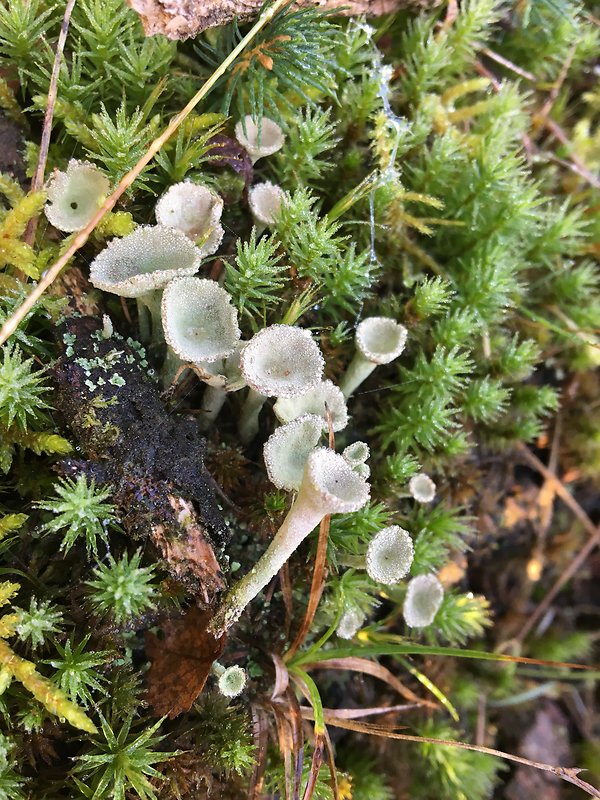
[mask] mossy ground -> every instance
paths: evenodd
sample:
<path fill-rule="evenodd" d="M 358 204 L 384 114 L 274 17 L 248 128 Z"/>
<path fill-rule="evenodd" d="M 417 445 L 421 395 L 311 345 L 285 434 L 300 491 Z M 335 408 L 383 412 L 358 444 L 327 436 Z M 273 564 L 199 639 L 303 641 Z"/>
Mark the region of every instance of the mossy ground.
<path fill-rule="evenodd" d="M 580 797 L 583 791 L 544 772 L 434 743 L 393 742 L 386 732 L 478 743 L 555 765 L 587 767 L 586 779 L 599 786 L 600 737 L 595 671 L 452 656 L 449 648 L 593 665 L 597 658 L 598 555 L 588 543 L 600 518 L 598 382 L 600 311 L 600 157 L 599 22 L 592 2 L 473 0 L 432 9 L 412 9 L 365 23 L 311 9 L 282 11 L 257 37 L 122 198 L 8 342 L 0 355 L 0 604 L 11 607 L 0 621 L 0 800 L 233 798 L 303 796 L 364 799 L 465 800 Z M 254 442 L 244 447 L 236 431 L 243 393 L 233 393 L 205 439 L 197 425 L 204 387 L 192 371 L 170 389 L 159 384 L 165 349 L 157 337 L 141 346 L 136 304 L 96 290 L 88 283 L 89 264 L 111 238 L 153 221 L 156 198 L 183 178 L 206 184 L 223 197 L 225 238 L 198 274 L 220 281 L 237 307 L 244 340 L 274 322 L 310 328 L 326 359 L 326 377 L 338 382 L 354 353 L 353 330 L 366 315 L 392 316 L 408 328 L 407 350 L 394 362 L 378 368 L 349 401 L 350 425 L 334 437 L 337 451 L 360 439 L 370 444 L 372 502 L 355 514 L 332 516 L 328 540 L 315 531 L 224 640 L 215 642 L 206 630 L 223 588 L 256 564 L 290 506 L 291 497 L 268 482 L 261 449 L 277 422 L 268 401 Z M 61 68 L 46 175 L 75 158 L 91 160 L 114 186 L 247 31 L 235 22 L 183 43 L 145 37 L 136 15 L 119 0 L 76 0 Z M 64 6 L 40 0 L 0 0 L 0 323 L 9 318 L 68 242 L 43 217 L 44 195 L 27 194 L 38 156 L 51 72 Z M 432 626 L 409 630 L 401 616 L 407 581 L 384 587 L 363 570 L 366 546 L 376 531 L 396 523 L 410 532 L 416 552 L 410 575 L 437 573 L 446 595 Z M 282 151 L 253 165 L 234 137 L 234 123 L 246 113 L 277 119 L 286 136 Z M 248 188 L 265 179 L 281 185 L 290 198 L 275 225 L 257 236 L 248 204 Z M 211 662 L 243 665 L 250 679 L 242 695 L 229 703 L 218 693 Z M 408 494 L 408 480 L 420 470 L 433 476 L 437 489 L 435 503 L 420 505 Z M 334 635 L 339 618 L 349 609 L 365 619 L 362 631 L 349 642 Z M 321 589 L 322 596 L 300 641 L 301 623 Z M 330 743 L 322 737 L 317 718 L 326 708 Z"/>

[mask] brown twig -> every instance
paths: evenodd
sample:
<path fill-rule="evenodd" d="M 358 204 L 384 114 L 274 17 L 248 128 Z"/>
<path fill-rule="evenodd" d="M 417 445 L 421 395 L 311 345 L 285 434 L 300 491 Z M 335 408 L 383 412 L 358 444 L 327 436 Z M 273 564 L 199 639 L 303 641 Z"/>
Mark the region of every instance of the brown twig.
<path fill-rule="evenodd" d="M 589 534 L 590 538 L 574 559 L 567 566 L 532 614 L 528 618 L 516 638 L 517 642 L 522 642 L 534 628 L 547 611 L 551 604 L 562 588 L 578 570 L 587 559 L 591 553 L 600 543 L 600 527 L 596 527 L 559 478 L 554 474 L 524 445 L 519 445 L 519 451 L 524 457 L 527 463 L 544 477 L 546 482 L 553 485 L 556 492 L 575 515 Z"/>
<path fill-rule="evenodd" d="M 495 749 L 459 741 L 431 738 L 399 733 L 385 727 L 341 718 L 324 709 L 325 723 L 341 728 L 357 732 L 386 738 L 413 742 L 422 744 L 426 743 L 453 747 L 483 753 L 551 773 L 560 778 L 577 786 L 595 798 L 600 798 L 600 791 L 577 776 L 582 769 L 556 766 L 532 760 Z M 311 720 L 315 717 L 312 708 L 302 707 L 302 714 L 307 719 Z"/>
<path fill-rule="evenodd" d="M 91 234 L 106 214 L 112 210 L 122 195 L 134 182 L 143 170 L 160 150 L 202 99 L 206 96 L 227 69 L 254 38 L 257 34 L 289 0 L 277 0 L 260 16 L 257 22 L 223 62 L 219 66 L 182 110 L 174 116 L 163 132 L 155 139 L 133 168 L 122 178 L 114 191 L 105 201 L 102 206 L 86 226 L 73 239 L 70 244 L 60 257 L 48 270 L 26 299 L 6 321 L 0 330 L 0 346 L 9 338 L 43 294 L 52 284 L 75 253 L 84 246 Z"/>
<path fill-rule="evenodd" d="M 553 119 L 545 118 L 542 124 L 554 137 L 570 151 L 570 160 L 568 163 L 572 163 L 572 169 L 583 177 L 595 188 L 600 188 L 600 181 L 596 177 L 577 156 L 572 153 L 573 146 L 569 139 L 560 126 Z"/>
<path fill-rule="evenodd" d="M 529 449 L 526 445 L 520 443 L 516 446 L 518 451 L 528 465 L 541 474 L 546 480 L 554 485 L 557 494 L 569 508 L 581 523 L 589 534 L 593 536 L 596 532 L 596 527 L 581 506 L 575 499 L 560 479 L 549 470 Z"/>
<path fill-rule="evenodd" d="M 492 60 L 500 64 L 520 76 L 531 82 L 536 82 L 537 80 L 535 75 L 523 69 L 504 57 L 492 50 L 486 47 L 484 47 L 479 51 Z"/>
<path fill-rule="evenodd" d="M 43 185 L 46 165 L 52 129 L 53 118 L 57 95 L 58 79 L 72 12 L 76 0 L 68 0 L 65 10 L 57 43 L 53 66 L 48 91 L 47 104 L 42 131 L 40 145 L 40 150 L 35 172 L 31 184 L 31 192 L 39 191 Z M 32 245 L 35 239 L 39 216 L 35 215 L 28 223 L 24 236 L 24 240 L 26 244 Z"/>

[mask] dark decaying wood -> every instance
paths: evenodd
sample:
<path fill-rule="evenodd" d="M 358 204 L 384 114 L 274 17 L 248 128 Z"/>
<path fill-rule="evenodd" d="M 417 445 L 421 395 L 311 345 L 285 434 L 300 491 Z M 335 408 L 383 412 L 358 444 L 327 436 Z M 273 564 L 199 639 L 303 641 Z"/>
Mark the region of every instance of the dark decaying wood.
<path fill-rule="evenodd" d="M 155 547 L 170 573 L 195 594 L 199 603 L 208 607 L 224 583 L 212 546 L 222 546 L 226 539 L 226 527 L 215 498 L 213 481 L 204 466 L 205 440 L 199 435 L 196 421 L 169 413 L 162 400 L 158 386 L 148 375 L 148 366 L 138 344 L 117 334 L 104 337 L 102 324 L 97 317 L 70 317 L 57 332 L 65 351 L 52 372 L 56 391 L 54 404 L 80 456 L 66 460 L 62 466 L 67 474 L 85 473 L 99 484 L 112 486 L 112 500 L 119 510 L 124 529 L 133 538 L 147 541 Z"/>

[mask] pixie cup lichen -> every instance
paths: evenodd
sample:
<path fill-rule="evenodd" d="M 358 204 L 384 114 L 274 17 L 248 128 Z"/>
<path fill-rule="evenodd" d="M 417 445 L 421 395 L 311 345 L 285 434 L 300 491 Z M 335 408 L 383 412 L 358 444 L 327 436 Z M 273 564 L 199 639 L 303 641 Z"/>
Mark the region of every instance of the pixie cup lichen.
<path fill-rule="evenodd" d="M 366 618 L 364 613 L 352 606 L 344 610 L 336 629 L 337 636 L 343 639 L 348 640 L 352 639 L 361 628 Z"/>
<path fill-rule="evenodd" d="M 329 379 L 321 382 L 301 395 L 290 398 L 284 398 L 280 397 L 274 405 L 274 411 L 279 421 L 284 423 L 292 420 L 304 414 L 317 414 L 322 418 L 324 429 L 328 428 L 328 414 L 331 422 L 334 433 L 343 430 L 348 423 L 348 413 L 345 399 L 340 389 Z"/>
<path fill-rule="evenodd" d="M 362 441 L 358 441 L 349 445 L 344 449 L 342 454 L 345 459 L 353 466 L 365 463 L 370 455 L 370 449 L 367 443 Z"/>
<path fill-rule="evenodd" d="M 271 482 L 279 488 L 290 491 L 298 490 L 301 484 L 305 465 L 309 455 L 317 446 L 323 432 L 322 420 L 319 416 L 312 414 L 305 414 L 276 429 L 266 442 L 263 453 L 268 476 Z"/>
<path fill-rule="evenodd" d="M 217 418 L 227 398 L 227 394 L 238 391 L 246 385 L 240 369 L 240 355 L 246 342 L 238 341 L 232 353 L 220 362 L 202 365 L 207 372 L 212 373 L 211 378 L 204 378 L 206 384 L 201 403 L 198 421 L 200 426 L 204 430 L 208 430 Z"/>
<path fill-rule="evenodd" d="M 176 278 L 194 275 L 200 267 L 202 254 L 184 233 L 176 229 L 158 225 L 154 226 L 142 226 L 121 239 L 114 239 L 95 258 L 90 267 L 90 281 L 97 288 L 124 297 L 137 299 L 143 338 L 149 338 L 149 331 L 144 309 L 148 309 L 152 317 L 154 335 L 162 339 L 161 307 L 161 291 L 168 282 Z"/>
<path fill-rule="evenodd" d="M 368 547 L 366 557 L 366 566 L 369 577 L 374 581 L 388 585 L 392 585 L 400 581 L 409 571 L 413 561 L 414 551 L 412 539 L 407 531 L 395 525 L 383 529 L 376 534 L 371 540 Z"/>
<path fill-rule="evenodd" d="M 59 230 L 69 233 L 82 230 L 97 212 L 109 190 L 110 182 L 92 163 L 70 159 L 66 171 L 55 171 L 50 178 L 47 187 L 48 202 L 45 207 L 45 214 L 51 224 Z"/>
<path fill-rule="evenodd" d="M 285 138 L 280 126 L 272 120 L 263 116 L 259 121 L 255 121 L 251 115 L 247 115 L 235 124 L 235 136 L 237 140 L 248 152 L 253 164 L 259 159 L 273 154 L 282 148 Z"/>
<path fill-rule="evenodd" d="M 347 399 L 356 389 L 373 371 L 379 365 L 388 364 L 399 356 L 404 350 L 407 334 L 406 328 L 390 318 L 384 317 L 371 317 L 361 321 L 356 330 L 355 340 L 356 350 L 355 355 L 341 381 L 340 388 Z"/>
<path fill-rule="evenodd" d="M 291 508 L 265 553 L 249 572 L 229 591 L 211 623 L 211 628 L 216 635 L 224 633 L 240 616 L 245 608 L 279 571 L 302 542 L 320 523 L 327 514 L 354 512 L 361 508 L 368 502 L 370 493 L 368 483 L 354 472 L 342 456 L 327 448 L 318 448 L 308 456 L 299 492 Z"/>
<path fill-rule="evenodd" d="M 425 473 L 418 473 L 411 478 L 409 482 L 409 493 L 416 501 L 423 504 L 432 502 L 434 500 L 436 492 L 436 485 L 432 479 Z"/>
<path fill-rule="evenodd" d="M 240 358 L 241 373 L 250 389 L 241 413 L 238 426 L 241 440 L 245 443 L 250 442 L 258 431 L 258 420 L 261 409 L 267 397 L 272 396 L 290 398 L 303 394 L 316 385 L 321 379 L 324 368 L 324 360 L 318 346 L 308 330 L 288 325 L 276 324 L 262 330 L 254 336 L 242 351 Z"/>
<path fill-rule="evenodd" d="M 219 662 L 214 662 L 211 669 L 213 673 L 217 678 L 217 685 L 220 693 L 225 697 L 229 699 L 235 698 L 241 694 L 245 687 L 247 682 L 247 676 L 244 669 L 236 665 L 226 668 L 222 666 Z"/>
<path fill-rule="evenodd" d="M 216 252 L 223 238 L 224 230 L 220 222 L 223 206 L 223 201 L 220 196 L 205 186 L 186 181 L 171 186 L 156 204 L 155 215 L 159 224 L 180 230 L 196 243 L 204 258 Z"/>
<path fill-rule="evenodd" d="M 403 614 L 406 624 L 410 627 L 422 628 L 432 624 L 443 600 L 444 594 L 443 586 L 436 576 L 431 574 L 417 576 L 409 582 L 403 608 Z"/>
<path fill-rule="evenodd" d="M 282 205 L 285 201 L 286 194 L 281 187 L 268 181 L 254 185 L 249 191 L 248 196 L 248 201 L 258 235 L 263 232 L 265 228 L 274 224 L 281 210 Z"/>
<path fill-rule="evenodd" d="M 233 306 L 231 296 L 213 280 L 191 277 L 175 278 L 168 284 L 163 293 L 161 308 L 165 340 L 179 358 L 185 362 L 209 364 L 225 358 L 234 351 L 241 335 L 236 308 Z"/>

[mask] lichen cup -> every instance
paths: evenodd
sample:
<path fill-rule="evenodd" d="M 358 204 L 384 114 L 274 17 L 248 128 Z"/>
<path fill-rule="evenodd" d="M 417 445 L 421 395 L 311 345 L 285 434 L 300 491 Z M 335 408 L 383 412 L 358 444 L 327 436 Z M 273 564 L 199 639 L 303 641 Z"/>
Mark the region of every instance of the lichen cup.
<path fill-rule="evenodd" d="M 373 371 L 378 365 L 387 364 L 394 360 L 404 351 L 407 335 L 407 329 L 389 317 L 371 317 L 362 321 L 356 329 L 355 342 L 356 348 L 355 355 L 340 383 L 340 388 L 347 399 Z"/>
<path fill-rule="evenodd" d="M 293 326 L 280 324 L 270 326 L 258 332 L 248 343 L 242 351 L 240 358 L 241 373 L 250 389 L 239 418 L 238 429 L 242 442 L 249 443 L 258 432 L 258 422 L 260 411 L 267 397 L 272 396 L 289 398 L 303 394 L 316 385 L 321 380 L 324 368 L 324 360 L 317 344 L 308 330 Z"/>
<path fill-rule="evenodd" d="M 152 334 L 156 340 L 162 340 L 161 293 L 166 284 L 176 278 L 194 275 L 200 267 L 202 254 L 184 233 L 176 229 L 158 225 L 154 226 L 141 226 L 125 237 L 112 240 L 96 257 L 90 266 L 90 281 L 97 288 L 120 296 L 137 299 L 142 339 L 150 339 L 150 327 L 146 314 L 146 308 L 150 313 L 152 320 Z"/>

